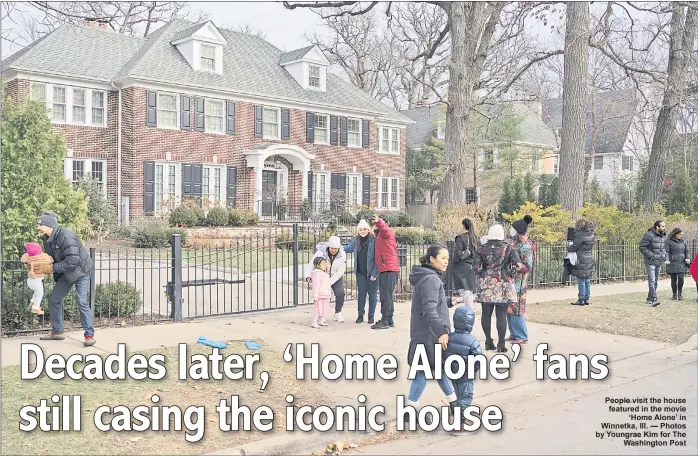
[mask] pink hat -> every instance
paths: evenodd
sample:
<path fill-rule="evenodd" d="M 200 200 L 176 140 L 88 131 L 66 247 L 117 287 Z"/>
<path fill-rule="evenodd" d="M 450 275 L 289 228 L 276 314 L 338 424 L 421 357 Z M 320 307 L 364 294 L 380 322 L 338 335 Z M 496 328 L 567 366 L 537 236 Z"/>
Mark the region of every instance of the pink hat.
<path fill-rule="evenodd" d="M 26 251 L 29 256 L 37 256 L 41 254 L 42 252 L 42 247 L 37 243 L 26 243 L 25 246 Z"/>

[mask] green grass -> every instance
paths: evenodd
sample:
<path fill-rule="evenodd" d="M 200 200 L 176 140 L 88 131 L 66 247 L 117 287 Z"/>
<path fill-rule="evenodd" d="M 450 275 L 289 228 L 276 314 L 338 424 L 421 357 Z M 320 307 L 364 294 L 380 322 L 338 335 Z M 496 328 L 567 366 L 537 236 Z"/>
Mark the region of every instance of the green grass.
<path fill-rule="evenodd" d="M 202 265 L 237 269 L 243 273 L 253 273 L 293 266 L 293 255 L 291 251 L 282 249 L 270 248 L 264 248 L 247 251 L 239 250 L 222 250 L 217 252 L 205 250 L 197 250 L 187 249 L 183 251 L 183 263 L 191 265 Z M 307 264 L 312 256 L 314 252 L 308 251 L 299 251 L 299 264 Z"/>

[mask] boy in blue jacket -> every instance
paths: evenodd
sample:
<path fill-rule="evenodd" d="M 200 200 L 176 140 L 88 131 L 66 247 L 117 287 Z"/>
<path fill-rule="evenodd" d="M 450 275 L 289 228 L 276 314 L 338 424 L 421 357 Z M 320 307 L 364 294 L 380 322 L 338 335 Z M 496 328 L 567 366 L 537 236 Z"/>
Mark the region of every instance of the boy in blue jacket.
<path fill-rule="evenodd" d="M 471 334 L 475 320 L 475 314 L 473 309 L 467 306 L 460 306 L 454 311 L 453 322 L 455 331 L 449 335 L 448 343 L 445 353 L 445 357 L 452 355 L 462 356 L 467 365 L 467 355 L 478 355 L 483 354 L 479 340 Z M 473 380 L 468 380 L 466 368 L 466 372 L 460 380 L 453 380 L 453 385 L 456 391 L 457 399 L 457 404 L 461 409 L 461 413 L 472 403 L 474 387 Z M 476 363 L 474 371 L 478 371 L 481 363 Z M 456 433 L 456 435 L 462 435 L 462 433 Z"/>

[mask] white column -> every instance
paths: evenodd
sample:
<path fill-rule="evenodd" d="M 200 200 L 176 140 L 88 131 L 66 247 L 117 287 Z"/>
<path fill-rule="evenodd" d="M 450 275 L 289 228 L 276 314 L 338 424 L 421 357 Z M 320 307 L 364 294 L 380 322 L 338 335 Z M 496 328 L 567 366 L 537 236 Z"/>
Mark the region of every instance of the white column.
<path fill-rule="evenodd" d="M 305 198 L 307 200 L 308 186 L 308 181 L 309 163 L 303 160 L 303 165 L 299 170 L 301 174 L 302 178 L 301 199 L 300 198 L 301 204 Z"/>
<path fill-rule="evenodd" d="M 262 157 L 258 157 L 255 162 L 254 166 L 255 176 L 254 199 L 254 210 L 257 214 L 261 216 L 262 212 L 262 175 L 264 167 L 264 161 Z"/>

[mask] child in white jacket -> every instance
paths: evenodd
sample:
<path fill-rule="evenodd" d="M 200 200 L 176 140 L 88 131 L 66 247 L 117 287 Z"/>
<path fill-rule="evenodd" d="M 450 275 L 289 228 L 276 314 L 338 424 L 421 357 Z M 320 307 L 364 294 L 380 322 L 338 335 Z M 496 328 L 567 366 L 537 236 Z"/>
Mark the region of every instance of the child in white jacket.
<path fill-rule="evenodd" d="M 340 323 L 345 321 L 342 316 L 341 312 L 344 304 L 345 294 L 344 282 L 343 277 L 346 271 L 346 254 L 343 249 L 339 237 L 333 236 L 326 242 L 317 243 L 316 252 L 310 261 L 306 275 L 306 281 L 311 282 L 310 274 L 315 268 L 314 264 L 315 258 L 321 257 L 328 261 L 328 272 L 330 275 L 330 284 L 336 300 L 335 305 L 335 320 Z"/>

